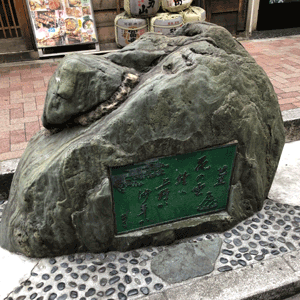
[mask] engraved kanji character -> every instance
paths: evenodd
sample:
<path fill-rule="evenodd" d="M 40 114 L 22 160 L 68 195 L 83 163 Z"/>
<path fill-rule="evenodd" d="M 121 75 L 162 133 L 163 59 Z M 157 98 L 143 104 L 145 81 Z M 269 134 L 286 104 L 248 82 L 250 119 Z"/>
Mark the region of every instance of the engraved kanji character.
<path fill-rule="evenodd" d="M 128 212 L 121 215 L 122 224 L 123 228 L 125 228 L 126 230 L 127 226 L 128 216 Z"/>
<path fill-rule="evenodd" d="M 177 178 L 177 183 L 176 181 L 175 185 L 179 185 L 181 183 L 184 185 L 186 185 L 186 178 L 190 175 L 188 174 L 187 174 L 186 170 L 183 174 L 179 174 Z"/>
<path fill-rule="evenodd" d="M 192 191 L 194 192 L 196 196 L 202 195 L 204 193 L 200 192 L 205 188 L 206 184 L 205 183 L 201 183 L 201 182 L 195 187 L 194 187 Z"/>
<path fill-rule="evenodd" d="M 162 185 L 159 186 L 155 188 L 157 190 L 162 188 L 167 185 L 171 183 L 169 180 L 169 178 L 164 178 L 163 181 Z"/>
<path fill-rule="evenodd" d="M 142 174 L 138 174 L 133 177 L 134 181 L 135 180 L 141 179 L 140 180 L 145 178 L 145 175 L 141 173 Z"/>
<path fill-rule="evenodd" d="M 142 220 L 139 222 L 142 226 L 143 225 L 145 220 L 149 222 L 149 219 L 147 217 L 147 204 L 142 204 L 140 208 L 141 212 L 141 213 L 137 215 L 139 216 L 144 216 L 144 220 Z"/>
<path fill-rule="evenodd" d="M 160 169 L 156 171 L 156 175 L 158 176 L 165 175 L 165 171 L 162 169 Z"/>
<path fill-rule="evenodd" d="M 158 195 L 158 201 L 159 201 L 163 200 L 165 203 L 165 205 L 168 205 L 168 197 L 170 192 L 168 188 L 165 189 L 161 191 L 160 192 Z M 159 207 L 163 207 L 163 204 L 161 203 L 157 206 Z"/>
<path fill-rule="evenodd" d="M 208 163 L 209 162 L 205 159 L 208 157 L 204 156 L 200 158 L 199 157 L 197 164 L 196 168 L 195 166 L 195 171 L 199 171 L 200 169 L 202 170 L 206 170 L 210 168 L 210 166 L 206 166 Z"/>
<path fill-rule="evenodd" d="M 144 183 L 142 182 L 138 182 L 134 180 L 130 179 L 125 179 L 126 181 L 126 186 L 129 187 L 136 187 L 144 185 Z"/>
<path fill-rule="evenodd" d="M 149 197 L 149 195 L 152 191 L 148 189 L 144 190 L 146 191 L 139 191 L 138 199 L 141 200 L 142 198 L 146 198 L 145 199 L 142 203 L 143 204 L 146 202 Z"/>
<path fill-rule="evenodd" d="M 218 203 L 217 202 L 214 198 L 211 192 L 209 191 L 206 196 L 204 200 L 200 203 L 197 209 L 198 212 L 204 211 L 209 209 L 213 209 L 213 208 L 217 207 Z"/>
<path fill-rule="evenodd" d="M 228 166 L 226 165 L 222 166 L 224 167 L 218 169 L 219 174 L 217 175 L 219 176 L 217 180 L 217 183 L 214 184 L 214 186 L 222 185 L 225 184 L 224 178 L 227 174 L 228 173 L 227 170 Z"/>
<path fill-rule="evenodd" d="M 141 210 L 140 208 L 141 212 L 140 214 L 137 215 L 139 216 L 143 215 L 145 218 L 146 219 L 147 208 L 147 204 L 143 204 L 142 206 L 141 204 Z"/>
<path fill-rule="evenodd" d="M 196 179 L 196 181 L 198 181 L 204 178 L 204 175 L 203 174 L 199 174 Z"/>

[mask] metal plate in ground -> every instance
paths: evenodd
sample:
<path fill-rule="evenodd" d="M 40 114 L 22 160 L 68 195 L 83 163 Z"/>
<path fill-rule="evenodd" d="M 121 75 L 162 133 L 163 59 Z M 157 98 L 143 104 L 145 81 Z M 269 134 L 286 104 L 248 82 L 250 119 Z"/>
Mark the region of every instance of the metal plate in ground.
<path fill-rule="evenodd" d="M 137 164 L 111 168 L 111 182 L 116 222 L 116 229 L 117 233 L 122 233 L 181 219 L 214 212 L 226 209 L 231 176 L 236 150 L 236 143 L 207 149 L 191 153 L 154 159 Z"/>

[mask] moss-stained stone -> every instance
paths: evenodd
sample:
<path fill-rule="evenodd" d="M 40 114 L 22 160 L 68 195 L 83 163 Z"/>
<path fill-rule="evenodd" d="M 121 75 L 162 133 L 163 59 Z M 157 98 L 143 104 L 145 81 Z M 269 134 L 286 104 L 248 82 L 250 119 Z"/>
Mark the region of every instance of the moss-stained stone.
<path fill-rule="evenodd" d="M 212 240 L 204 240 L 195 244 L 182 244 L 171 247 L 169 247 L 160 253 L 151 260 L 151 269 L 154 274 L 170 284 L 178 283 L 193 278 L 206 275 L 210 273 L 214 270 L 215 262 L 220 252 L 222 241 L 219 237 Z"/>
<path fill-rule="evenodd" d="M 157 246 L 170 244 L 176 240 L 192 236 L 201 233 L 216 232 L 220 232 L 229 229 L 233 222 L 233 220 L 229 214 L 225 211 L 203 216 L 190 218 L 166 224 L 159 225 L 141 230 L 115 236 L 113 243 L 113 249 L 118 249 L 121 251 L 126 251 L 135 248 L 152 245 Z"/>
<path fill-rule="evenodd" d="M 72 118 L 90 110 L 94 107 L 110 99 L 121 84 L 125 69 L 117 65 L 111 63 L 105 59 L 99 58 L 96 60 L 90 60 L 86 55 L 75 55 L 63 60 L 50 80 L 44 107 L 43 117 L 42 118 L 44 127 L 49 128 L 55 127 L 67 122 Z"/>
<path fill-rule="evenodd" d="M 51 135 L 43 129 L 31 139 L 21 159 L 13 179 L 8 203 L 4 211 L 0 229 L 0 245 L 6 249 L 34 257 L 52 256 L 84 251 L 127 250 L 145 245 L 170 243 L 176 239 L 204 232 L 225 230 L 261 209 L 274 177 L 284 143 L 284 129 L 277 97 L 272 85 L 264 71 L 238 42 L 224 28 L 204 22 L 185 25 L 169 37 L 148 32 L 135 42 L 120 50 L 101 56 L 70 55 L 63 60 L 49 83 L 43 121 L 48 128 L 60 128 L 59 132 Z M 175 222 L 121 235 L 115 235 L 113 204 L 109 183 L 109 167 L 137 163 L 153 158 L 187 153 L 234 141 L 238 141 L 236 162 L 234 167 L 227 211 Z M 74 121 L 82 112 L 89 117 L 99 104 L 108 107 L 112 98 L 119 99 L 118 90 L 123 99 L 113 110 L 88 126 L 74 125 Z M 125 75 L 134 74 L 138 80 L 132 88 L 122 92 Z"/>

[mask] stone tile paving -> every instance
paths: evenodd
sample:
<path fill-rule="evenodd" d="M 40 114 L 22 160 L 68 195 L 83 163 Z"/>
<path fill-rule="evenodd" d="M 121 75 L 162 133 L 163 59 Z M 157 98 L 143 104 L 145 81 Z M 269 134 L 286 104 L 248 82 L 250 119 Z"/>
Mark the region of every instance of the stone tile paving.
<path fill-rule="evenodd" d="M 43 63 L 38 61 L 34 63 L 30 62 L 17 65 L 6 64 L 0 65 L 0 161 L 21 157 L 26 147 L 29 140 L 42 126 L 40 118 L 42 113 L 48 82 L 59 62 L 55 62 Z M 257 62 L 266 72 L 270 78 L 278 95 L 280 107 L 282 111 L 300 107 L 300 36 L 293 36 L 289 37 L 263 40 L 247 40 L 241 42 L 248 52 L 255 58 Z"/>
<path fill-rule="evenodd" d="M 87 253 L 42 259 L 29 275 L 27 279 L 8 296 L 6 300 L 55 300 L 77 299 L 84 300 L 92 300 L 133 299 L 167 289 L 171 286 L 162 280 L 151 271 L 151 259 L 169 246 L 162 247 L 150 247 L 127 252 L 114 252 L 95 254 Z M 217 237 L 221 238 L 223 242 L 219 256 L 216 262 L 214 271 L 209 276 L 213 276 L 222 272 L 226 272 L 260 262 L 264 260 L 296 250 L 300 248 L 300 206 L 294 206 L 278 203 L 272 200 L 266 200 L 262 210 L 236 226 L 232 229 L 223 233 L 207 234 L 179 241 L 175 243 L 197 243 L 204 239 L 213 239 Z M 0 205 L 0 216 L 6 203 L 2 201 Z"/>
<path fill-rule="evenodd" d="M 300 206 L 292 206 L 275 202 L 270 200 L 267 200 L 262 211 L 238 225 L 230 231 L 220 234 L 224 241 L 220 256 L 216 264 L 217 271 L 225 271 L 250 264 L 282 254 L 299 249 L 300 245 Z"/>

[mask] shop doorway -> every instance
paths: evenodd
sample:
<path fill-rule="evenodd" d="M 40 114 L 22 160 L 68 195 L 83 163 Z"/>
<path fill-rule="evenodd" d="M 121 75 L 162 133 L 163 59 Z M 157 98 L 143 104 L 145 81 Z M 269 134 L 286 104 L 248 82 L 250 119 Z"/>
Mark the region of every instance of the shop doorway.
<path fill-rule="evenodd" d="M 259 10 L 258 17 L 257 30 L 263 30 L 282 29 L 287 28 L 300 27 L 300 20 L 299 16 L 300 6 L 300 0 L 260 0 Z"/>
<path fill-rule="evenodd" d="M 246 30 L 246 18 L 247 12 L 248 0 L 202 0 L 201 5 L 206 11 L 206 21 L 225 27 L 228 31 L 235 35 Z"/>
<path fill-rule="evenodd" d="M 17 16 L 15 6 L 13 1 L 11 0 L 0 0 L 0 16 L 1 14 L 0 23 L 0 39 L 6 39 L 11 38 L 20 37 L 22 36 L 19 22 Z"/>

